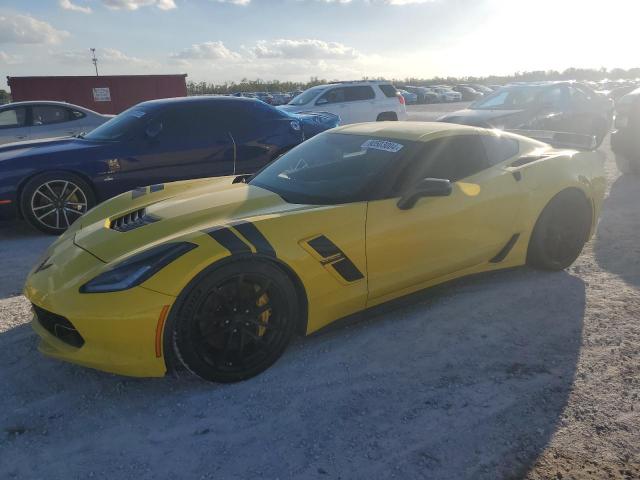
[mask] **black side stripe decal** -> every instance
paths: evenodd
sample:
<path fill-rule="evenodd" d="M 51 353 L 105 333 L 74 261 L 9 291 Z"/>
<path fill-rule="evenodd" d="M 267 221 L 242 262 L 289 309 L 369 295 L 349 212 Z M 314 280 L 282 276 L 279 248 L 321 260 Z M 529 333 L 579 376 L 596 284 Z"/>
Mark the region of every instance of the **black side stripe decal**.
<path fill-rule="evenodd" d="M 255 248 L 257 253 L 276 257 L 276 253 L 273 247 L 268 240 L 258 229 L 254 224 L 246 221 L 237 221 L 230 225 L 249 241 Z"/>
<path fill-rule="evenodd" d="M 504 260 L 511 250 L 519 238 L 520 234 L 518 233 L 513 235 L 497 255 L 490 260 L 490 263 L 498 263 Z"/>
<path fill-rule="evenodd" d="M 147 192 L 146 187 L 138 187 L 132 190 L 132 200 L 142 196 L 146 195 Z"/>
<path fill-rule="evenodd" d="M 307 242 L 319 255 L 326 260 L 321 263 L 330 265 L 342 278 L 348 282 L 352 282 L 364 278 L 364 276 L 350 259 L 330 240 L 326 236 L 322 235 Z"/>
<path fill-rule="evenodd" d="M 239 238 L 236 234 L 226 227 L 215 227 L 205 232 L 209 235 L 232 254 L 241 254 L 252 253 L 248 245 Z"/>

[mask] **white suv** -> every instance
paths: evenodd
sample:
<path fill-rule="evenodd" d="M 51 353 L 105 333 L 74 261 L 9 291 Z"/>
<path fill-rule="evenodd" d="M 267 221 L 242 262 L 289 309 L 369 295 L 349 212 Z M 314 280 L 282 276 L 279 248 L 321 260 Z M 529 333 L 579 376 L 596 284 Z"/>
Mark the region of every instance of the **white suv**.
<path fill-rule="evenodd" d="M 383 81 L 357 81 L 353 82 L 342 82 L 316 86 L 308 89 L 294 98 L 286 105 L 276 107 L 291 113 L 308 112 L 327 112 L 335 114 L 340 117 L 342 125 L 354 123 L 391 120 L 407 120 L 407 114 L 404 99 L 390 82 Z"/>

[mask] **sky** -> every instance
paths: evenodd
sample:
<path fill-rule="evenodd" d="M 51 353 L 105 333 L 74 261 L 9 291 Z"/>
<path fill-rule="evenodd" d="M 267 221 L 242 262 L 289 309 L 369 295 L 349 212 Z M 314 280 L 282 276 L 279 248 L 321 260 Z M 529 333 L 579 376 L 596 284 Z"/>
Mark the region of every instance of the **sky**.
<path fill-rule="evenodd" d="M 640 66 L 640 55 L 634 35 L 640 13 L 640 0 L 436 0 L 0 0 L 0 88 L 6 88 L 6 76 L 37 75 L 93 75 L 90 48 L 96 49 L 100 74 L 187 73 L 189 80 L 219 83 L 247 79 L 308 81 L 311 77 L 346 80 L 376 77 L 392 78 L 508 74 L 518 71 L 577 68 L 628 68 Z"/>

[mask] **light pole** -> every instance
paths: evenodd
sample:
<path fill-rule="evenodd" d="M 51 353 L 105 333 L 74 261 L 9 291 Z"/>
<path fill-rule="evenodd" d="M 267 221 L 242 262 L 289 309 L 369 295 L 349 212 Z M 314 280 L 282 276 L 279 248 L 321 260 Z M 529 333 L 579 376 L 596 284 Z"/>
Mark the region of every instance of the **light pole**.
<path fill-rule="evenodd" d="M 98 72 L 98 68 L 97 63 L 98 65 L 98 60 L 96 57 L 95 52 L 95 48 L 90 48 L 90 49 L 92 56 L 92 63 L 94 64 L 96 75 L 96 77 L 99 76 Z"/>

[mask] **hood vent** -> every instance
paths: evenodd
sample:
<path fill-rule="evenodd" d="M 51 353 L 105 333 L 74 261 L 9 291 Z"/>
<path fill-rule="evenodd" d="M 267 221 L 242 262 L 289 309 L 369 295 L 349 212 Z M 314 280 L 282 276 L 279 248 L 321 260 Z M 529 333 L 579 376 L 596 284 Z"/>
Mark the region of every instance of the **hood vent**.
<path fill-rule="evenodd" d="M 147 213 L 145 207 L 128 213 L 120 217 L 114 219 L 110 221 L 109 228 L 121 232 L 126 232 L 160 220 L 159 218 Z"/>

